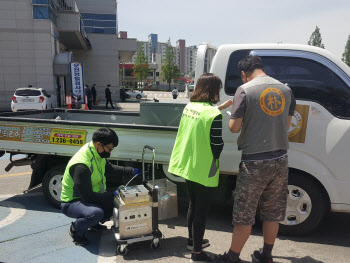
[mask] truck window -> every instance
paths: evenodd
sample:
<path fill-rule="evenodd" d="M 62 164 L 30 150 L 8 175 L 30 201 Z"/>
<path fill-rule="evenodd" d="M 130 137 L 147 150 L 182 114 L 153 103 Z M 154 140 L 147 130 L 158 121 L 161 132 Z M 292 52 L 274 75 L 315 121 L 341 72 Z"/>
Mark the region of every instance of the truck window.
<path fill-rule="evenodd" d="M 327 67 L 315 61 L 308 59 L 292 57 L 278 57 L 274 56 L 268 57 L 262 57 L 266 74 L 286 84 L 291 88 L 296 99 L 307 100 L 321 104 L 331 113 L 335 116 L 342 118 L 350 118 L 350 88 L 340 77 Z"/>
<path fill-rule="evenodd" d="M 241 75 L 238 69 L 238 62 L 245 57 L 248 56 L 251 50 L 240 50 L 233 52 L 230 56 L 226 73 L 225 86 L 225 93 L 230 96 L 234 96 L 235 93 L 237 88 L 241 85 L 242 85 Z"/>

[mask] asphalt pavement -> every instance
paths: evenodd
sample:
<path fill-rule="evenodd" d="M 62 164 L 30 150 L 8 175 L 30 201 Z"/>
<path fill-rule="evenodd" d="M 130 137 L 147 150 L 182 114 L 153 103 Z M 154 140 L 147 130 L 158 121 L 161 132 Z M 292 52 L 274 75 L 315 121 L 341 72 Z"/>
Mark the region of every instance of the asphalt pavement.
<path fill-rule="evenodd" d="M 74 245 L 68 233 L 69 226 L 72 219 L 65 216 L 57 209 L 53 208 L 45 201 L 40 188 L 25 194 L 23 192 L 29 184 L 31 170 L 29 166 L 20 167 L 6 174 L 3 169 L 8 164 L 8 160 L 0 160 L 0 224 L 0 262 L 111 262 L 189 262 L 190 254 L 186 249 L 186 238 L 187 234 L 186 209 L 180 209 L 178 217 L 160 222 L 160 229 L 164 236 L 161 242 L 161 248 L 157 250 L 150 249 L 150 243 L 146 242 L 135 244 L 130 247 L 130 252 L 125 257 L 116 255 L 116 242 L 113 234 L 110 229 L 101 233 L 89 232 L 88 237 L 92 243 L 86 247 L 79 247 Z M 343 214 L 331 213 L 314 233 L 304 237 L 291 237 L 279 236 L 274 249 L 275 262 L 280 263 L 290 262 L 295 263 L 322 263 L 349 262 L 350 254 L 350 214 Z M 212 207 L 208 219 L 205 237 L 209 239 L 212 245 L 205 250 L 211 253 L 222 253 L 229 249 L 232 229 L 231 220 L 231 207 Z M 250 254 L 262 245 L 262 236 L 261 229 L 259 225 L 253 227 L 253 232 L 242 252 L 241 256 L 244 262 L 251 262 Z M 111 228 L 112 221 L 105 223 Z"/>

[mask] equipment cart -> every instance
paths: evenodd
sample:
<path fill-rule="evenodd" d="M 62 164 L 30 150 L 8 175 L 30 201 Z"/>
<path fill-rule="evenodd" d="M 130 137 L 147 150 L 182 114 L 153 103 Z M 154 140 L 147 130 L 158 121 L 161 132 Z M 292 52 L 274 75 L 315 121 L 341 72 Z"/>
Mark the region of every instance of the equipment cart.
<path fill-rule="evenodd" d="M 131 179 L 127 185 L 118 188 L 118 194 L 115 196 L 114 201 L 115 207 L 113 213 L 113 220 L 114 224 L 112 228 L 117 242 L 117 246 L 116 250 L 118 255 L 126 255 L 128 252 L 128 246 L 133 243 L 150 240 L 152 249 L 156 249 L 160 247 L 160 238 L 162 237 L 162 233 L 158 228 L 158 190 L 155 184 L 155 148 L 148 145 L 143 147 L 142 158 L 143 184 L 134 186 L 127 186 L 134 178 Z M 145 169 L 144 156 L 147 149 L 151 150 L 153 154 L 152 163 L 152 181 L 146 181 L 145 174 Z"/>

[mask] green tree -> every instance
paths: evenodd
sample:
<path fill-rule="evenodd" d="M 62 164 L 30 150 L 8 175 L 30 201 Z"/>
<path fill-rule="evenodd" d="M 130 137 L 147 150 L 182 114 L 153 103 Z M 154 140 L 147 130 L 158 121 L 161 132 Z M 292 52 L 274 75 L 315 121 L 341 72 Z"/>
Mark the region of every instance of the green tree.
<path fill-rule="evenodd" d="M 347 44 L 346 42 L 344 53 L 342 55 L 342 61 L 344 61 L 349 67 L 350 65 L 350 34 L 348 37 Z"/>
<path fill-rule="evenodd" d="M 166 55 L 164 60 L 162 60 L 161 72 L 161 76 L 162 80 L 167 82 L 169 85 L 169 91 L 170 89 L 170 85 L 172 80 L 177 78 L 180 76 L 180 72 L 179 68 L 175 65 L 175 57 L 173 49 L 173 47 L 171 46 L 170 37 L 166 45 Z"/>
<path fill-rule="evenodd" d="M 133 69 L 134 74 L 138 81 L 142 82 L 142 80 L 146 79 L 148 75 L 149 69 L 149 65 L 146 57 L 143 50 L 142 46 L 140 46 L 139 50 L 138 50 Z"/>
<path fill-rule="evenodd" d="M 321 35 L 320 30 L 316 25 L 316 28 L 314 32 L 312 33 L 308 42 L 308 45 L 310 45 L 322 48 L 324 49 L 325 48 L 322 42 L 322 38 Z"/>

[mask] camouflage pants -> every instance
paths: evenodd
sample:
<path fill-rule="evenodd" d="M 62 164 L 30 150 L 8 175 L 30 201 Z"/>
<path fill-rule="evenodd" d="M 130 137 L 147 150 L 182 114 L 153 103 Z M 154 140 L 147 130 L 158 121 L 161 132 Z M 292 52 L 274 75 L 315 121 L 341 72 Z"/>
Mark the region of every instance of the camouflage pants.
<path fill-rule="evenodd" d="M 276 159 L 257 161 L 242 161 L 237 179 L 236 188 L 234 194 L 233 217 L 232 223 L 235 225 L 253 225 L 255 222 L 255 214 L 259 205 L 260 214 L 262 221 L 282 221 L 285 216 L 287 196 L 288 194 L 288 157 L 286 155 Z"/>

